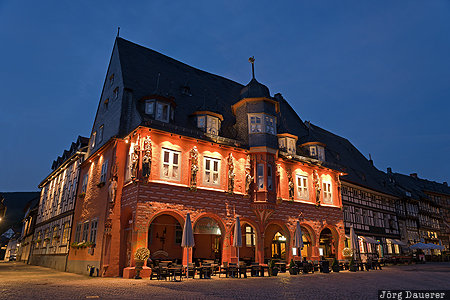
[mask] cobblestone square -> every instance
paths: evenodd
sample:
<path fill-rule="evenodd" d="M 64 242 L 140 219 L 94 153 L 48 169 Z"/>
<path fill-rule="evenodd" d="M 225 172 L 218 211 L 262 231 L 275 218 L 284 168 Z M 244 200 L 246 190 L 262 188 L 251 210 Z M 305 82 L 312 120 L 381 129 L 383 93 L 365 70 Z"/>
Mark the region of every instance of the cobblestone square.
<path fill-rule="evenodd" d="M 320 273 L 292 276 L 287 273 L 274 277 L 238 279 L 219 278 L 215 276 L 211 279 L 192 279 L 179 282 L 148 280 L 136 280 L 117 278 L 93 278 L 82 275 L 56 271 L 52 269 L 18 263 L 0 263 L 0 294 L 3 299 L 206 299 L 377 299 L 377 294 L 379 289 L 399 290 L 404 289 L 441 289 L 450 289 L 450 263 L 429 263 L 422 265 L 393 266 L 367 272 L 345 272 L 325 274 Z"/>

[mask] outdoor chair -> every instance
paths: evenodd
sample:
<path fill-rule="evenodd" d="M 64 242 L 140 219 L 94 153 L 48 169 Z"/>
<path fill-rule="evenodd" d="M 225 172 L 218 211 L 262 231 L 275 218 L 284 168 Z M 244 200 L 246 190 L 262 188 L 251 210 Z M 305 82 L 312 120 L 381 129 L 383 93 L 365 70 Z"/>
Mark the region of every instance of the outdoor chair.
<path fill-rule="evenodd" d="M 228 277 L 228 262 L 223 262 L 223 265 L 220 267 L 219 272 L 219 279 L 220 277 L 221 274 L 225 274 L 226 277 Z"/>
<path fill-rule="evenodd" d="M 173 276 L 173 280 L 176 281 L 177 276 L 179 277 L 179 281 L 182 281 L 182 278 L 184 274 L 183 273 L 183 269 L 181 265 L 173 265 L 174 270 L 172 270 L 172 274 L 171 275 Z"/>
<path fill-rule="evenodd" d="M 250 267 L 251 269 L 251 276 L 253 277 L 257 276 L 256 277 L 260 276 L 261 272 L 261 266 L 257 263 L 252 263 Z"/>
<path fill-rule="evenodd" d="M 238 268 L 236 263 L 230 263 L 228 267 L 227 277 L 231 277 L 236 278 L 234 277 L 238 276 Z"/>

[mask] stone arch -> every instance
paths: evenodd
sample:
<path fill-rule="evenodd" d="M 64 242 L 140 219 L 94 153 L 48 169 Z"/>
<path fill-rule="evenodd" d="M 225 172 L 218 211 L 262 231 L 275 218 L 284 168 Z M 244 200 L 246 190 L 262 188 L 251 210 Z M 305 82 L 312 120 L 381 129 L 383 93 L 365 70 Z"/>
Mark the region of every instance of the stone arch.
<path fill-rule="evenodd" d="M 316 233 L 312 227 L 312 226 L 307 223 L 303 222 L 300 225 L 302 230 L 303 236 L 303 240 L 304 246 L 302 250 L 301 249 L 302 258 L 304 258 L 311 259 L 314 254 L 314 250 L 313 250 L 316 245 L 317 239 L 318 239 Z M 309 236 L 309 240 L 308 242 L 308 238 Z M 306 242 L 304 241 L 307 240 Z"/>
<path fill-rule="evenodd" d="M 334 257 L 339 258 L 339 248 L 340 236 L 338 231 L 334 225 L 324 225 L 319 232 L 317 244 L 318 244 L 319 248 L 322 248 L 324 257 L 330 258 Z"/>
<path fill-rule="evenodd" d="M 290 248 L 291 246 L 291 233 L 289 229 L 283 221 L 277 220 L 272 220 L 265 226 L 263 248 L 264 246 L 264 260 L 275 258 L 287 261 L 291 256 Z M 278 235 L 276 239 L 275 237 Z"/>
<path fill-rule="evenodd" d="M 199 214 L 193 221 L 193 226 L 195 245 L 193 249 L 192 257 L 194 261 L 198 260 L 213 260 L 221 262 L 223 255 L 224 242 L 226 234 L 226 227 L 224 223 L 220 217 L 213 213 L 209 213 L 208 212 Z M 205 220 L 209 219 L 216 223 L 220 231 L 220 235 L 214 230 L 210 227 L 211 221 L 205 224 L 200 224 L 201 226 L 206 225 L 206 231 L 202 229 L 200 233 L 196 232 L 197 226 L 201 220 Z M 205 229 L 205 227 L 199 227 L 201 228 Z"/>
<path fill-rule="evenodd" d="M 240 221 L 242 238 L 242 246 L 239 251 L 240 259 L 250 262 L 259 261 L 259 255 L 258 257 L 259 250 L 259 246 L 261 242 L 262 235 L 259 227 L 252 219 L 244 217 L 240 217 Z M 236 256 L 237 254 L 235 247 L 232 247 L 234 235 L 234 229 L 235 223 L 235 219 L 229 228 L 229 245 L 231 246 L 230 251 L 232 257 Z M 253 229 L 247 236 L 247 226 L 249 226 Z M 252 238 L 252 232 L 255 235 Z M 248 238 L 250 242 L 247 241 Z"/>
<path fill-rule="evenodd" d="M 183 227 L 185 222 L 184 217 L 177 211 L 168 209 L 157 212 L 150 217 L 147 224 L 146 244 L 150 251 L 152 259 L 176 259 L 180 261 L 180 264 L 183 257 L 183 250 L 181 247 L 181 240 Z"/>

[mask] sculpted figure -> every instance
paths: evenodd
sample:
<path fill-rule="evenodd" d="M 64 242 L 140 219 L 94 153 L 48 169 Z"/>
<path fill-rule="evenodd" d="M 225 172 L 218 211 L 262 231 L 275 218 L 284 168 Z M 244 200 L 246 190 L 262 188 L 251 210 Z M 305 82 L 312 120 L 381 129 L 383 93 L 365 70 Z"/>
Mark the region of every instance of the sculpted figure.
<path fill-rule="evenodd" d="M 316 170 L 314 170 L 313 177 L 313 182 L 315 190 L 316 201 L 316 205 L 319 206 L 320 206 L 320 192 L 321 194 L 320 181 L 319 176 Z"/>
<path fill-rule="evenodd" d="M 290 170 L 288 170 L 287 173 L 288 181 L 289 197 L 292 201 L 294 198 L 294 187 L 295 187 L 294 183 Z"/>
<path fill-rule="evenodd" d="M 198 151 L 196 146 L 195 145 L 191 151 L 190 150 L 191 168 L 191 172 L 190 189 L 192 190 L 196 190 L 197 188 L 197 173 L 199 169 L 198 162 Z"/>
<path fill-rule="evenodd" d="M 137 176 L 138 167 L 139 159 L 139 146 L 140 145 L 136 144 L 131 155 L 131 176 L 132 180 L 135 180 Z"/>
<path fill-rule="evenodd" d="M 235 177 L 234 166 L 234 159 L 232 153 L 230 153 L 227 160 L 228 160 L 228 193 L 233 193 L 234 189 L 234 181 Z"/>
<path fill-rule="evenodd" d="M 248 155 L 245 167 L 245 189 L 246 195 L 250 195 L 253 181 L 254 178 L 251 175 L 251 160 L 250 155 Z"/>

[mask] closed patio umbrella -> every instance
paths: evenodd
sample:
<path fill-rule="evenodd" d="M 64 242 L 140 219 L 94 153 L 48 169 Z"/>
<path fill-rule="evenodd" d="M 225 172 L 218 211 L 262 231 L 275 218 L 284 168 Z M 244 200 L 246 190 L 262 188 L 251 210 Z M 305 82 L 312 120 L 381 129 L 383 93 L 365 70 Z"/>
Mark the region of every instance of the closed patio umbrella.
<path fill-rule="evenodd" d="M 193 232 L 192 225 L 190 217 L 190 213 L 187 213 L 185 225 L 183 231 L 181 246 L 184 248 L 187 248 L 187 278 L 189 275 L 189 248 L 193 247 L 195 244 Z"/>
<path fill-rule="evenodd" d="M 354 231 L 353 226 L 351 226 L 350 229 L 350 242 L 353 254 L 353 258 L 355 258 L 355 254 L 357 250 L 358 245 L 357 241 L 357 237 Z"/>
<path fill-rule="evenodd" d="M 295 233 L 294 238 L 294 248 L 297 248 L 297 255 L 300 256 L 300 260 L 301 258 L 301 250 L 303 247 L 302 233 L 299 221 L 297 221 Z"/>
<path fill-rule="evenodd" d="M 233 246 L 237 248 L 237 256 L 238 262 L 237 260 L 237 265 L 239 268 L 239 247 L 242 247 L 242 236 L 240 222 L 239 217 L 236 217 L 236 220 L 234 232 Z"/>
<path fill-rule="evenodd" d="M 429 245 L 421 242 L 415 244 L 410 246 L 409 248 L 414 250 L 415 249 L 424 250 L 428 250 L 430 249 Z"/>

